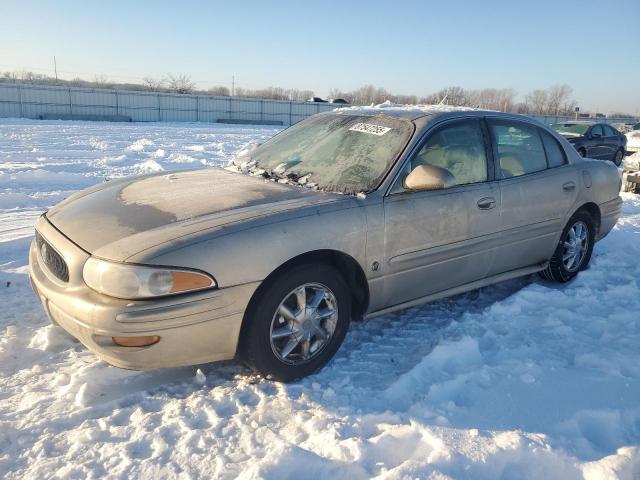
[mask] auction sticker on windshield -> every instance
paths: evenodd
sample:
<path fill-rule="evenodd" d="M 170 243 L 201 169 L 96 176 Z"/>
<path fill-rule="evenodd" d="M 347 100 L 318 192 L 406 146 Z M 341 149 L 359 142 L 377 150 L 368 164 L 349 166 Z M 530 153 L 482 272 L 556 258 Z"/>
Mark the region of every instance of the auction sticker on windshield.
<path fill-rule="evenodd" d="M 349 128 L 350 131 L 354 131 L 372 134 L 374 135 L 381 136 L 388 132 L 392 128 L 365 123 L 358 123 Z"/>

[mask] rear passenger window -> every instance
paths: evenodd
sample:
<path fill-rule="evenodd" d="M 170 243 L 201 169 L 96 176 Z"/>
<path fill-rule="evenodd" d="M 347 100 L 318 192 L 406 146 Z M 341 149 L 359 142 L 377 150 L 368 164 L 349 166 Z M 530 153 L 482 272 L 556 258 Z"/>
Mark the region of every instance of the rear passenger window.
<path fill-rule="evenodd" d="M 547 132 L 540 130 L 540 135 L 541 135 L 546 153 L 548 164 L 550 168 L 561 166 L 567 163 L 566 158 L 564 151 L 555 138 Z"/>
<path fill-rule="evenodd" d="M 492 121 L 490 123 L 496 145 L 496 152 L 499 164 L 501 178 L 510 178 L 545 170 L 547 166 L 546 156 L 540 136 L 536 127 L 520 123 Z"/>
<path fill-rule="evenodd" d="M 425 144 L 411 162 L 411 170 L 420 165 L 429 165 L 439 167 L 447 170 L 453 175 L 456 185 L 462 185 L 487 181 L 487 164 L 482 129 L 478 120 L 466 120 L 447 125 L 443 127 L 428 138 Z"/>
<path fill-rule="evenodd" d="M 617 136 L 618 134 L 613 128 L 607 125 L 603 125 L 604 133 L 605 131 L 605 136 Z"/>

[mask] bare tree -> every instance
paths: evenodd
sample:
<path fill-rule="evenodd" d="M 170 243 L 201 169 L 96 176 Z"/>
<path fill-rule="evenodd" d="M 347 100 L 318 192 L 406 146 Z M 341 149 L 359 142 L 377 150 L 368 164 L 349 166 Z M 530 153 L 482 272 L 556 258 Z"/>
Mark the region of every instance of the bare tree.
<path fill-rule="evenodd" d="M 488 88 L 486 89 L 474 90 L 467 92 L 468 105 L 478 108 L 502 111 L 512 111 L 514 106 L 515 91 L 512 89 L 496 89 Z"/>
<path fill-rule="evenodd" d="M 549 114 L 557 115 L 565 113 L 575 105 L 575 101 L 570 99 L 573 89 L 568 85 L 562 84 L 560 85 L 555 85 L 549 88 L 547 96 L 547 110 Z"/>
<path fill-rule="evenodd" d="M 107 76 L 102 74 L 100 75 L 94 75 L 93 81 L 92 82 L 96 87 L 100 88 L 104 88 L 108 85 L 110 84 L 110 83 Z"/>
<path fill-rule="evenodd" d="M 169 74 L 166 81 L 169 89 L 170 90 L 176 93 L 184 94 L 188 94 L 193 92 L 195 88 L 195 83 L 192 81 L 190 76 L 185 74 L 178 75 L 176 76 Z"/>
<path fill-rule="evenodd" d="M 440 90 L 424 98 L 424 103 L 431 104 L 437 104 L 442 103 L 454 106 L 465 106 L 469 104 L 468 94 L 462 87 L 456 86 L 451 86 Z"/>
<path fill-rule="evenodd" d="M 525 98 L 526 102 L 530 107 L 531 113 L 542 114 L 548 113 L 548 91 L 540 89 L 537 89 L 527 94 Z"/>
<path fill-rule="evenodd" d="M 314 96 L 316 94 L 311 90 L 307 90 L 291 89 L 289 95 L 289 100 L 294 101 L 304 101 Z"/>
<path fill-rule="evenodd" d="M 220 96 L 230 96 L 230 91 L 228 87 L 224 86 L 215 86 L 210 88 L 207 92 L 209 95 Z"/>
<path fill-rule="evenodd" d="M 147 76 L 142 79 L 143 83 L 143 85 L 152 91 L 162 91 L 165 85 L 165 80 L 163 79 L 156 79 L 150 76 Z"/>
<path fill-rule="evenodd" d="M 516 113 L 523 114 L 527 114 L 531 113 L 531 110 L 530 105 L 525 102 L 520 102 L 516 104 L 515 104 L 512 111 Z"/>

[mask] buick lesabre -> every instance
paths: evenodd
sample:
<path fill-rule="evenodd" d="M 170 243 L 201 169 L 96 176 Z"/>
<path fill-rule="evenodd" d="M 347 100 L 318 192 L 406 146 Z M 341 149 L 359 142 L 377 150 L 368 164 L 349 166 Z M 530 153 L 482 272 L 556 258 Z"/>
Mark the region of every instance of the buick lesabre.
<path fill-rule="evenodd" d="M 262 374 L 283 382 L 310 375 L 326 364 L 340 347 L 352 320 L 367 318 L 536 272 L 550 281 L 567 282 L 588 266 L 595 243 L 611 231 L 621 211 L 620 176 L 613 163 L 585 159 L 553 129 L 526 117 L 504 113 L 436 107 L 349 108 L 315 115 L 285 130 L 224 169 L 212 168 L 113 180 L 74 194 L 39 217 L 30 254 L 30 277 L 49 317 L 100 357 L 115 366 L 133 369 L 154 369 L 238 358 Z"/>

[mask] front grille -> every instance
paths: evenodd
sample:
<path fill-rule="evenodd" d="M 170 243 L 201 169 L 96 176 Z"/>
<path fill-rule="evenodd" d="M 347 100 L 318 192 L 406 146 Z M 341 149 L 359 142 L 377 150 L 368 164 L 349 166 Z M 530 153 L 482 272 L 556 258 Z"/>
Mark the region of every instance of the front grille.
<path fill-rule="evenodd" d="M 51 273 L 60 280 L 64 282 L 69 282 L 69 273 L 67 265 L 62 256 L 37 232 L 35 235 L 37 250 L 38 248 L 39 255 L 44 264 Z"/>

